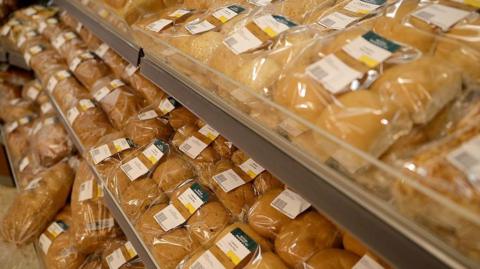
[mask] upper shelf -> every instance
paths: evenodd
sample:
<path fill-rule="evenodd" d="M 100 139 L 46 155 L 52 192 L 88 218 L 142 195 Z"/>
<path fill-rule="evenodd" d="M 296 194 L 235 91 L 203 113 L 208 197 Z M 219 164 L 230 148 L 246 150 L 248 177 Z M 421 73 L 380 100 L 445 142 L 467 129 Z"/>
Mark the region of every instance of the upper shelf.
<path fill-rule="evenodd" d="M 107 24 L 102 18 L 102 12 L 90 10 L 78 1 L 55 0 L 56 4 L 66 10 L 107 44 L 131 63 L 139 63 L 140 72 L 189 109 L 216 129 L 227 138 L 310 202 L 320 211 L 327 215 L 338 224 L 355 235 L 397 268 L 479 268 L 478 263 L 466 257 L 442 240 L 403 215 L 390 203 L 360 185 L 344 173 L 312 157 L 286 139 L 263 124 L 247 115 L 217 94 L 201 85 L 172 67 L 168 62 L 149 54 L 133 43 L 132 38 L 129 34 Z M 471 222 L 480 226 L 479 217 L 437 194 L 411 182 L 403 175 L 371 157 L 326 135 L 337 147 L 346 149 L 369 161 L 375 167 L 386 172 L 396 179 L 402 179 L 429 197 L 432 202 L 461 215 Z M 295 115 L 291 115 L 296 121 Z"/>

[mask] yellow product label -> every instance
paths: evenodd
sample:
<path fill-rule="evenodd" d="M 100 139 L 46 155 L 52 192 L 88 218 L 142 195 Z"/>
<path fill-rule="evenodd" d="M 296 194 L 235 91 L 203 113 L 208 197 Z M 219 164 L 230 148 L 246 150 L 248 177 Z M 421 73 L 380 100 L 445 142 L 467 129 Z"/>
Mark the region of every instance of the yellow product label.
<path fill-rule="evenodd" d="M 148 160 L 153 164 L 156 164 L 158 161 L 158 159 L 154 156 L 148 156 Z"/>
<path fill-rule="evenodd" d="M 480 8 L 480 0 L 464 0 L 464 3 L 477 8 Z"/>
<path fill-rule="evenodd" d="M 193 205 L 190 203 L 186 204 L 185 206 L 189 212 L 191 214 L 195 213 L 195 209 Z"/>
<path fill-rule="evenodd" d="M 229 19 L 228 18 L 224 16 L 220 16 L 219 20 L 223 23 L 226 23 Z"/>
<path fill-rule="evenodd" d="M 370 13 L 370 11 L 368 10 L 358 10 L 358 13 L 361 14 L 366 15 Z"/>
<path fill-rule="evenodd" d="M 270 37 L 273 38 L 277 36 L 279 34 L 274 31 L 276 30 L 274 30 L 270 27 L 268 27 L 262 30 Z"/>
<path fill-rule="evenodd" d="M 374 59 L 373 59 L 368 56 L 364 55 L 360 57 L 359 60 L 364 63 L 369 67 L 372 68 L 376 67 L 379 63 L 379 62 Z"/>
<path fill-rule="evenodd" d="M 231 250 L 229 250 L 226 254 L 229 259 L 236 265 L 238 265 L 241 261 L 241 259 Z"/>
<path fill-rule="evenodd" d="M 253 179 L 257 176 L 252 170 L 248 170 L 248 171 L 247 173 L 249 177 Z"/>

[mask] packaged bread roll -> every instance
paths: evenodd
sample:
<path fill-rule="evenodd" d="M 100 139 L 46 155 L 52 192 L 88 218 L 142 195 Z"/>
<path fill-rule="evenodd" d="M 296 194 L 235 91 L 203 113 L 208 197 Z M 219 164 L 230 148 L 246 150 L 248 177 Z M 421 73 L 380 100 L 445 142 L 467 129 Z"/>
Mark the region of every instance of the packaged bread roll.
<path fill-rule="evenodd" d="M 140 235 L 146 243 L 152 243 L 155 238 L 159 238 L 161 235 L 165 234 L 165 232 L 156 220 L 154 216 L 169 205 L 166 203 L 160 203 L 158 204 L 153 204 L 142 214 L 138 220 L 135 225 L 136 230 L 138 231 Z"/>
<path fill-rule="evenodd" d="M 268 192 L 261 196 L 252 206 L 248 214 L 248 223 L 255 231 L 261 235 L 266 238 L 274 239 L 283 227 L 290 222 L 290 218 L 273 207 L 271 205 L 272 201 L 284 190 L 280 189 L 276 189 Z"/>
<path fill-rule="evenodd" d="M 140 179 L 135 181 L 129 185 L 124 193 L 121 198 L 121 206 L 124 213 L 134 222 L 138 219 L 138 217 L 146 211 L 152 204 L 157 203 L 167 203 L 168 198 L 160 189 L 154 180 L 150 178 L 146 178 L 144 179 Z"/>
<path fill-rule="evenodd" d="M 82 51 L 78 51 L 70 56 L 67 60 L 71 71 L 75 74 L 76 78 L 88 89 L 92 90 L 100 79 L 110 74 L 111 72 L 107 65 L 93 53 L 86 50 Z"/>
<path fill-rule="evenodd" d="M 2 78 L 4 82 L 5 83 L 13 85 L 18 87 L 22 87 L 34 78 L 31 72 L 14 66 L 8 65 L 4 65 L 1 69 L 0 74 L 0 78 Z"/>
<path fill-rule="evenodd" d="M 37 156 L 32 150 L 29 150 L 26 155 L 21 158 L 15 165 L 15 169 L 17 174 L 17 183 L 20 189 L 22 189 L 27 186 L 30 181 L 40 172 L 46 168 L 41 166 Z"/>
<path fill-rule="evenodd" d="M 4 83 L 0 83 L 0 99 L 3 100 L 10 100 L 22 97 L 20 92 L 20 88 L 19 87 L 14 85 L 7 82 L 2 82 Z"/>
<path fill-rule="evenodd" d="M 146 268 L 138 256 L 136 251 L 131 242 L 125 240 L 120 237 L 105 244 L 105 248 L 103 249 L 101 258 L 102 264 L 102 268 L 108 268 L 131 269 L 142 269 Z"/>
<path fill-rule="evenodd" d="M 360 257 L 367 255 L 379 263 L 385 268 L 389 268 L 388 264 L 385 262 L 379 257 L 373 253 L 370 249 L 357 239 L 351 234 L 347 232 L 346 231 L 343 235 L 342 242 L 344 249 L 353 253 Z"/>
<path fill-rule="evenodd" d="M 292 267 L 296 267 L 301 265 L 314 255 L 318 251 L 328 248 L 339 246 L 341 242 L 337 228 L 328 220 L 315 211 L 310 211 L 298 217 L 285 225 L 275 239 L 275 251 L 286 264 Z"/>
<path fill-rule="evenodd" d="M 62 32 L 66 30 L 67 26 L 62 23 L 59 22 L 58 18 L 52 17 L 40 22 L 39 23 L 37 29 L 41 34 L 51 41 Z"/>
<path fill-rule="evenodd" d="M 17 40 L 16 47 L 21 53 L 24 53 L 26 48 L 37 45 L 42 44 L 42 42 L 46 39 L 41 35 L 35 29 L 27 27 L 20 34 Z"/>
<path fill-rule="evenodd" d="M 232 222 L 232 218 L 231 215 L 220 202 L 216 201 L 212 201 L 204 205 L 191 216 L 188 220 L 185 226 L 189 232 L 190 236 L 199 243 L 203 246 L 207 246 L 211 244 L 211 243 L 226 226 Z"/>
<path fill-rule="evenodd" d="M 50 76 L 54 71 L 62 69 L 63 70 L 68 69 L 68 67 L 65 63 L 62 57 L 51 47 L 44 44 L 45 45 L 39 46 L 35 46 L 31 48 L 28 55 L 32 55 L 30 61 L 30 65 L 35 72 L 37 76 L 40 80 L 45 88 L 47 83 Z M 41 52 L 34 53 L 39 50 Z"/>
<path fill-rule="evenodd" d="M 195 251 L 199 247 L 199 243 L 189 236 L 188 231 L 184 228 L 177 228 L 168 232 L 153 240 L 152 245 L 152 249 L 154 257 L 158 264 L 164 268 L 168 269 L 172 269 L 176 268 L 179 263 L 189 254 Z"/>
<path fill-rule="evenodd" d="M 178 153 L 172 152 L 165 159 L 157 168 L 154 172 L 152 178 L 158 185 L 161 190 L 166 193 L 170 193 L 177 187 L 182 183 L 186 181 L 195 177 L 194 169 L 188 161 Z"/>
<path fill-rule="evenodd" d="M 254 259 L 248 264 L 243 268 L 245 269 L 286 269 L 288 268 L 278 256 L 272 252 L 264 252 L 258 257 Z"/>
<path fill-rule="evenodd" d="M 87 36 L 90 37 L 89 43 L 90 41 L 89 48 L 94 50 L 96 55 L 102 59 L 111 69 L 116 77 L 120 77 L 126 81 L 129 82 L 123 74 L 125 69 L 130 64 L 125 60 L 105 43 L 93 36 L 93 34 L 89 34 L 93 37 Z"/>
<path fill-rule="evenodd" d="M 65 208 L 43 233 L 40 237 L 39 243 L 45 258 L 45 262 L 48 267 L 57 269 L 64 268 L 77 268 L 84 262 L 86 255 L 77 248 L 75 244 L 75 240 L 71 225 L 71 212 L 64 212 Z"/>
<path fill-rule="evenodd" d="M 266 252 L 270 252 L 272 248 L 271 243 L 260 236 L 247 225 L 242 223 L 235 223 L 225 228 L 221 233 L 220 233 L 212 246 L 205 251 L 199 251 L 186 261 L 182 263 L 182 267 L 180 268 L 191 269 L 201 267 L 209 268 L 209 266 L 221 266 L 224 268 L 231 269 L 244 268 L 250 261 L 254 261 L 260 259 L 261 255 Z M 243 251 L 238 251 L 241 247 Z"/>
<path fill-rule="evenodd" d="M 28 82 L 23 86 L 22 91 L 22 98 L 33 102 L 37 102 L 38 98 L 40 95 L 41 91 L 43 91 L 42 85 L 38 79 L 35 79 Z"/>
<path fill-rule="evenodd" d="M 37 156 L 41 165 L 47 167 L 51 166 L 69 155 L 73 152 L 73 144 L 63 126 L 56 117 L 43 118 L 42 125 L 36 132 L 31 139 L 31 143 L 30 144 L 32 149 Z"/>
<path fill-rule="evenodd" d="M 79 269 L 102 269 L 102 264 L 101 255 L 98 254 L 100 253 L 94 253 L 87 256 L 83 264 L 79 266 Z"/>
<path fill-rule="evenodd" d="M 88 92 L 76 79 L 70 71 L 64 70 L 57 70 L 49 79 L 47 86 L 47 91 L 51 93 L 62 110 L 66 113 L 66 111 L 76 105 L 78 101 L 82 99 L 86 99 L 90 98 Z"/>
<path fill-rule="evenodd" d="M 101 79 L 96 81 L 94 86 L 91 89 L 92 94 L 97 102 L 99 102 L 114 127 L 122 131 L 127 124 L 127 120 L 137 115 L 141 108 L 142 100 L 135 95 L 131 93 L 123 81 L 114 78 L 110 76 L 106 76 Z"/>
<path fill-rule="evenodd" d="M 225 160 L 221 160 L 215 164 L 214 172 L 213 173 L 214 177 L 211 181 L 212 188 L 218 198 L 227 209 L 238 219 L 242 220 L 254 202 L 256 197 L 253 187 L 252 183 L 247 182 L 243 181 L 241 177 L 236 185 L 243 184 L 233 189 L 223 189 L 226 187 L 220 185 L 219 182 L 223 183 L 222 178 L 223 180 L 224 175 L 220 173 L 228 171 L 233 171 L 232 169 L 234 166 L 232 162 Z M 239 180 L 236 177 L 235 180 Z M 219 174 L 220 176 L 220 181 L 219 180 Z"/>
<path fill-rule="evenodd" d="M 360 259 L 360 257 L 348 251 L 340 249 L 330 248 L 332 249 L 325 249 L 318 252 L 314 255 L 304 264 L 302 268 L 309 269 L 344 269 L 353 268 Z"/>
<path fill-rule="evenodd" d="M 163 90 L 158 87 L 153 83 L 138 72 L 138 68 L 132 65 L 128 65 L 124 67 L 121 75 L 122 79 L 128 82 L 131 86 L 133 91 L 146 100 L 148 104 L 153 104 L 157 101 L 162 99 L 166 97 L 166 95 Z"/>
<path fill-rule="evenodd" d="M 23 100 L 18 98 L 14 99 L 0 101 L 0 119 L 6 122 L 13 122 L 21 118 L 30 117 L 36 114 L 35 109 L 32 102 Z"/>
<path fill-rule="evenodd" d="M 86 45 L 72 29 L 68 28 L 61 32 L 56 36 L 52 40 L 52 44 L 60 55 L 69 62 L 76 54 L 86 49 Z"/>
<path fill-rule="evenodd" d="M 186 108 L 184 107 L 178 107 L 180 108 L 173 109 L 168 115 L 169 124 L 176 130 L 186 125 L 193 125 L 198 119 L 195 115 Z"/>
<path fill-rule="evenodd" d="M 75 243 L 78 249 L 84 253 L 91 253 L 98 249 L 107 241 L 115 237 L 119 232 L 118 228 L 115 224 L 113 217 L 104 204 L 103 199 L 103 189 L 87 163 L 83 160 L 78 168 L 74 182 L 71 199 L 72 215 L 72 227 Z"/>
<path fill-rule="evenodd" d="M 115 131 L 102 109 L 98 107 L 89 99 L 80 99 L 75 106 L 71 108 L 67 111 L 67 118 L 75 133 L 84 146 L 84 147 L 89 148 L 95 145 L 101 137 L 109 133 Z"/>
<path fill-rule="evenodd" d="M 26 155 L 29 149 L 29 140 L 33 125 L 33 117 L 25 117 L 7 124 L 6 124 L 5 128 L 6 138 L 6 142 L 10 150 L 11 157 L 14 163 L 18 162 L 20 158 Z"/>
<path fill-rule="evenodd" d="M 38 174 L 37 180 L 32 180 L 28 186 L 18 194 L 6 214 L 2 222 L 2 227 L 1 231 L 4 239 L 18 245 L 23 245 L 32 242 L 33 239 L 38 237 L 41 233 L 53 219 L 58 211 L 64 206 L 70 192 L 73 182 L 74 172 L 66 162 L 61 162 Z"/>
<path fill-rule="evenodd" d="M 156 111 L 152 109 L 145 109 L 140 111 L 140 113 L 132 118 L 129 119 L 127 124 L 125 128 L 125 133 L 128 137 L 132 139 L 135 144 L 139 146 L 143 146 L 147 144 L 155 138 L 161 139 L 166 141 L 170 138 L 173 133 L 173 129 L 169 126 L 167 121 L 160 118 Z"/>

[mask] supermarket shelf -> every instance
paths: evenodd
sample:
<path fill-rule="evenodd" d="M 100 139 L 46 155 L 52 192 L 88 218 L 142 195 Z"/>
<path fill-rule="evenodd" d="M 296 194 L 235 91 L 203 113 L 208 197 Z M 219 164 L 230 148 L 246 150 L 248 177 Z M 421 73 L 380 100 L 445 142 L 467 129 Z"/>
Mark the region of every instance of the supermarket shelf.
<path fill-rule="evenodd" d="M 16 170 L 13 168 L 15 167 L 13 163 L 8 145 L 7 146 L 6 133 L 5 126 L 3 126 L 3 127 L 1 130 L 2 140 L 4 145 L 6 156 L 7 157 L 10 171 L 11 176 L 12 175 L 15 185 L 18 189 L 18 181 L 16 173 Z"/>
<path fill-rule="evenodd" d="M 0 49 L 0 62 L 7 62 L 10 64 L 26 70 L 30 70 L 31 69 L 26 63 L 22 54 L 18 51 L 5 44 L 1 44 Z"/>
<path fill-rule="evenodd" d="M 218 96 L 203 89 L 174 70 L 169 66 L 147 55 L 140 60 L 140 72 L 197 115 L 202 118 L 268 170 L 279 177 L 289 186 L 294 189 L 310 202 L 320 211 L 332 218 L 335 222 L 355 235 L 397 268 L 474 268 L 478 265 L 426 231 L 392 211 L 390 207 L 360 187 L 345 176 L 325 165 L 320 164 L 284 139 L 227 104 Z M 68 11 L 123 57 L 133 59 L 131 43 L 126 38 L 111 30 L 102 23 L 98 23 L 98 19 L 81 5 L 73 1 L 55 0 L 57 4 Z"/>
<path fill-rule="evenodd" d="M 156 263 L 151 253 L 140 238 L 133 225 L 128 218 L 123 212 L 113 195 L 105 186 L 104 189 L 104 197 L 105 203 L 116 221 L 128 239 L 132 244 L 147 268 L 152 269 L 159 268 Z M 86 150 L 83 146 L 78 137 L 72 128 L 63 112 L 53 96 L 47 92 L 47 94 L 54 108 L 57 112 L 61 121 L 68 133 L 80 155 L 85 156 Z M 90 167 L 96 176 L 99 183 L 102 183 L 101 177 L 95 167 L 91 166 Z"/>
<path fill-rule="evenodd" d="M 100 38 L 118 53 L 121 53 L 125 60 L 134 65 L 137 65 L 139 61 L 140 49 L 137 45 L 131 42 L 130 38 L 124 36 L 112 27 L 103 23 L 103 22 L 99 15 L 90 13 L 81 7 L 80 1 L 64 0 L 54 0 L 55 4 L 69 12 L 73 16 L 77 18 L 83 25 L 89 29 L 96 29 L 95 34 Z"/>

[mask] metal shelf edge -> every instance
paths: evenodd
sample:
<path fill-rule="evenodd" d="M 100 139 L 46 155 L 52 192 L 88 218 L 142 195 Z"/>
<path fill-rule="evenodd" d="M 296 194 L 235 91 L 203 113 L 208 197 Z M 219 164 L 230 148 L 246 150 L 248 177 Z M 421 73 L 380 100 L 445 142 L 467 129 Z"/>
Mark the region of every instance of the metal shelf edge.
<path fill-rule="evenodd" d="M 15 185 L 18 191 L 18 179 L 16 173 L 14 164 L 12 159 L 11 156 L 10 150 L 7 143 L 7 134 L 4 126 L 1 131 L 2 135 L 2 138 L 4 145 L 6 156 L 8 160 L 9 168 L 14 181 Z"/>
<path fill-rule="evenodd" d="M 140 238 L 134 227 L 122 210 L 110 191 L 104 186 L 104 197 L 105 203 L 116 221 L 128 239 L 132 244 L 145 265 L 146 268 L 153 269 L 159 268 L 153 258 L 153 256 Z M 47 94 L 54 108 L 57 112 L 62 123 L 77 149 L 82 156 L 86 155 L 85 149 L 74 131 L 71 127 L 66 117 L 53 96 L 47 92 Z M 103 181 L 101 179 L 99 174 L 94 167 L 89 164 L 89 165 L 97 179 L 98 182 L 103 185 Z"/>

